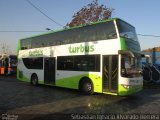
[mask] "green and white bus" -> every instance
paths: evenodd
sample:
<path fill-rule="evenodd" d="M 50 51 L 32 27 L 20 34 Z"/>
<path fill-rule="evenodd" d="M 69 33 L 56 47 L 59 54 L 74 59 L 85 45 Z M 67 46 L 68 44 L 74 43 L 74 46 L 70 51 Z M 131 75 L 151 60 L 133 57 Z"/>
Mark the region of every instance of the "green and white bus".
<path fill-rule="evenodd" d="M 17 78 L 23 81 L 30 82 L 34 85 L 41 84 L 63 87 L 65 88 L 78 89 L 83 92 L 90 94 L 95 93 L 93 92 L 107 94 L 118 95 L 122 96 L 132 94 L 142 90 L 143 84 L 142 76 L 140 75 L 141 65 L 141 58 L 140 47 L 135 30 L 133 26 L 118 18 L 92 23 L 87 25 L 83 25 L 76 27 L 61 30 L 31 37 L 18 40 L 18 57 Z"/>

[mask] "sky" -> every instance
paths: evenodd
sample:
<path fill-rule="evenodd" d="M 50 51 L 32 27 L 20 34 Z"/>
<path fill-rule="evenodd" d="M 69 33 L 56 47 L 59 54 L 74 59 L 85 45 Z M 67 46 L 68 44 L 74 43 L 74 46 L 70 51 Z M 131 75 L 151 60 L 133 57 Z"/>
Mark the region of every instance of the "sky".
<path fill-rule="evenodd" d="M 57 30 L 62 29 L 62 26 L 57 25 L 52 21 L 47 18 L 30 5 L 26 0 L 0 0 L 0 52 L 2 44 L 6 44 L 11 52 L 15 54 L 18 40 L 19 39 L 47 32 L 46 28 L 49 28 L 53 30 Z M 115 9 L 112 15 L 113 18 L 120 18 L 135 26 L 137 34 L 151 35 L 155 35 L 160 36 L 160 9 L 159 4 L 160 6 L 160 0 L 99 0 L 99 4 L 103 4 L 107 7 Z M 92 0 L 29 0 L 34 4 L 40 8 L 44 13 L 57 22 L 64 26 L 72 20 L 72 16 L 84 6 L 92 2 Z M 138 36 L 142 50 L 145 49 L 160 46 L 160 37 L 150 37 Z M 41 32 L 4 32 L 6 31 L 43 31 Z"/>

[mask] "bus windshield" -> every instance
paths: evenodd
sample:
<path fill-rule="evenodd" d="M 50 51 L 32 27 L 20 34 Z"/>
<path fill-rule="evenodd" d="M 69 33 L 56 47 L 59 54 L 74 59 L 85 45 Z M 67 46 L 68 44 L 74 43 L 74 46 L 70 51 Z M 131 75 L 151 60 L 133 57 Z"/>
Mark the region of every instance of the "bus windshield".
<path fill-rule="evenodd" d="M 122 54 L 121 57 L 121 76 L 124 77 L 129 77 L 130 78 L 142 76 L 140 75 L 141 65 L 141 61 L 140 63 L 141 58 L 142 57 L 138 56 L 133 57 L 128 54 Z"/>
<path fill-rule="evenodd" d="M 120 37 L 122 37 L 130 39 L 137 41 L 138 41 L 138 39 L 136 33 L 135 28 L 127 23 L 122 21 L 123 20 L 117 20 L 118 29 L 119 31 Z"/>

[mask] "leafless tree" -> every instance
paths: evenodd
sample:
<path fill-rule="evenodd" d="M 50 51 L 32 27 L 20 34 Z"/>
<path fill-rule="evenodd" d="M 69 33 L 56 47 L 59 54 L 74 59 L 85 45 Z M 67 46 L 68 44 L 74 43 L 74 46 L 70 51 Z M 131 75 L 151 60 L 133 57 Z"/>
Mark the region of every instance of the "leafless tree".
<path fill-rule="evenodd" d="M 5 44 L 7 43 L 3 43 L 0 45 L 1 49 L 0 47 L 1 51 L 1 54 L 11 54 L 11 51 L 9 45 Z"/>

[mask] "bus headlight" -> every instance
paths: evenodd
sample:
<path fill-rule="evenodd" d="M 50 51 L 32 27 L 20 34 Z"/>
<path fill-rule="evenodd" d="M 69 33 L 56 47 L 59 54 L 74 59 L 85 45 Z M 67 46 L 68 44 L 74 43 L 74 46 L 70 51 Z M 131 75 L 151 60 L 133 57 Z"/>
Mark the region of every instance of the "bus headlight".
<path fill-rule="evenodd" d="M 132 88 L 132 86 L 130 85 L 120 84 L 126 89 Z"/>

